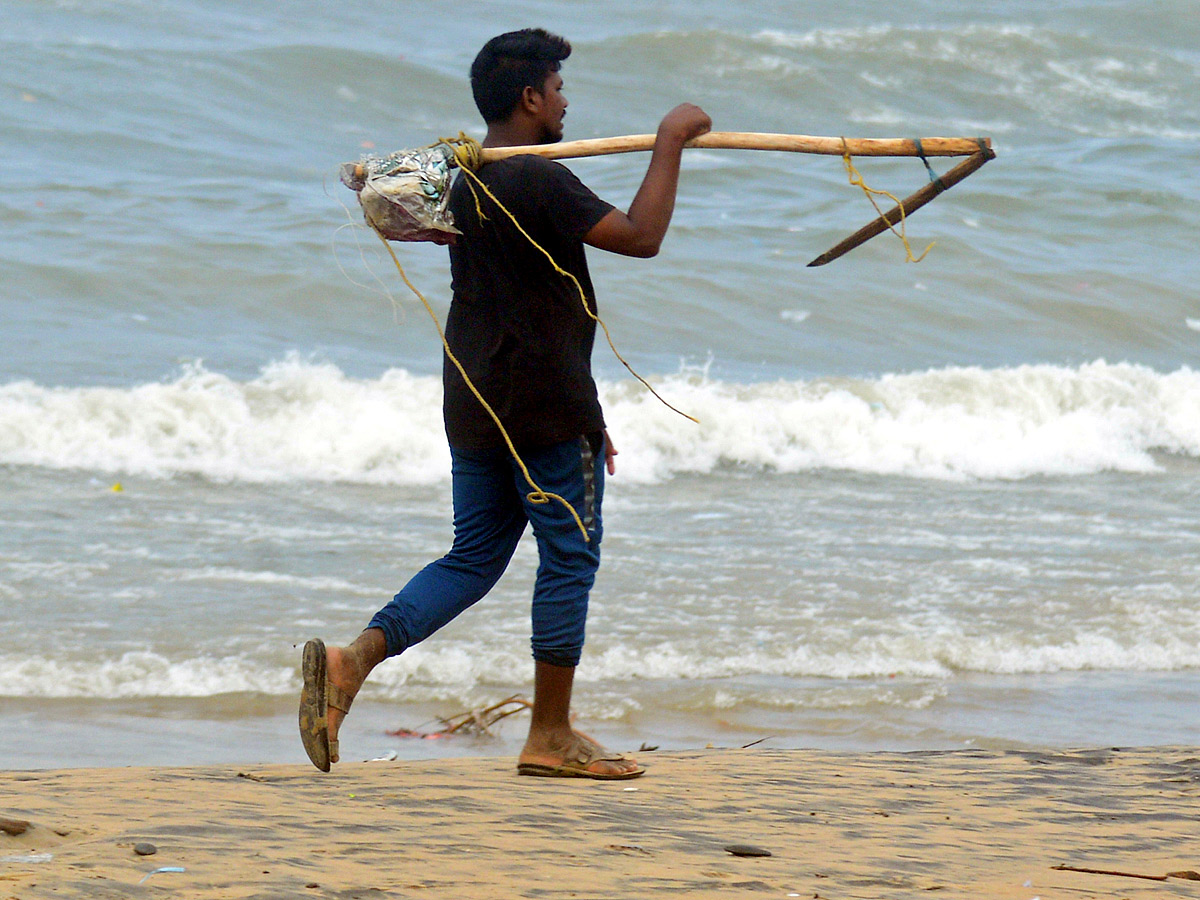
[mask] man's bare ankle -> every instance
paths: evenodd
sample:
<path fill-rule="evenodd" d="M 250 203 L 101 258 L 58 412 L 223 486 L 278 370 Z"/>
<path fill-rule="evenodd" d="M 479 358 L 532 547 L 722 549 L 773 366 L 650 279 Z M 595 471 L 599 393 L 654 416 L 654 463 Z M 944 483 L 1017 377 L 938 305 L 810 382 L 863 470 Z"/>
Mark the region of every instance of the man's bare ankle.
<path fill-rule="evenodd" d="M 569 728 L 531 729 L 523 751 L 544 754 L 567 754 L 573 752 L 584 741 L 581 737 Z"/>

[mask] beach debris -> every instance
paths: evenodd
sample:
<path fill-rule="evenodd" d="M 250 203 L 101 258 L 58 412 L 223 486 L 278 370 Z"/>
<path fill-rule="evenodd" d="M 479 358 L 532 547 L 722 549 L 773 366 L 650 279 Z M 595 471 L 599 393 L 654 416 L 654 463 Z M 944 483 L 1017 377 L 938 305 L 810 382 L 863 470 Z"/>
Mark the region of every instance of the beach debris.
<path fill-rule="evenodd" d="M 1200 881 L 1200 872 L 1193 870 L 1179 870 L 1181 871 L 1168 872 L 1166 877 L 1175 878 L 1186 880 Z"/>
<path fill-rule="evenodd" d="M 137 884 L 141 884 L 154 875 L 162 873 L 183 873 L 187 870 L 183 867 L 173 866 L 168 866 L 155 869 L 147 873 Z"/>
<path fill-rule="evenodd" d="M 25 853 L 21 854 L 16 854 L 0 856 L 0 862 L 27 863 L 39 863 L 48 862 L 53 859 L 53 854 L 49 853 Z"/>
<path fill-rule="evenodd" d="M 731 844 L 724 847 L 725 851 L 735 856 L 742 857 L 769 857 L 773 855 L 770 851 L 763 848 L 752 845 L 740 844 Z"/>
<path fill-rule="evenodd" d="M 0 817 L 0 830 L 11 836 L 18 836 L 24 833 L 31 827 L 32 823 L 25 820 L 13 819 Z"/>
<path fill-rule="evenodd" d="M 477 736 L 491 736 L 490 727 L 507 717 L 531 708 L 532 704 L 519 695 L 513 695 L 499 702 L 486 707 L 472 709 L 444 718 L 440 717 L 436 720 L 442 723 L 442 728 L 429 732 L 405 728 L 386 731 L 387 735 L 405 738 L 437 739 L 459 734 L 469 734 Z"/>
<path fill-rule="evenodd" d="M 133 844 L 133 852 L 140 856 L 148 856 L 156 854 L 158 849 L 154 844 L 147 842 L 141 842 Z"/>
<path fill-rule="evenodd" d="M 659 749 L 659 745 L 653 745 L 643 742 L 639 748 L 637 752 L 651 752 L 655 751 Z"/>
<path fill-rule="evenodd" d="M 398 755 L 396 751 L 392 750 L 384 755 L 366 760 L 364 761 L 368 762 L 393 761 L 397 759 Z"/>
<path fill-rule="evenodd" d="M 400 728 L 385 731 L 385 734 L 395 737 L 429 740 L 436 740 L 450 736 L 440 731 L 436 732 L 427 732 L 401 727 Z"/>
<path fill-rule="evenodd" d="M 270 780 L 263 776 L 252 773 L 242 772 L 237 773 L 237 777 L 257 782 L 264 783 L 268 782 Z"/>
<path fill-rule="evenodd" d="M 1164 881 L 1168 879 L 1168 875 L 1148 875 L 1115 870 L 1104 870 L 1064 865 L 1059 864 L 1051 867 L 1054 870 L 1114 876 L 1135 878 L 1147 880 Z"/>

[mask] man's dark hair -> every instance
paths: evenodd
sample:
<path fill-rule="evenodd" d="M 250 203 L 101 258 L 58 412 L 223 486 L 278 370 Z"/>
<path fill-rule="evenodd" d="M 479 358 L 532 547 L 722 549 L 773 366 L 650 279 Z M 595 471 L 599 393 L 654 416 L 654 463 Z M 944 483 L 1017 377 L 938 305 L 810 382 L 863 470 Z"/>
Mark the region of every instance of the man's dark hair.
<path fill-rule="evenodd" d="M 561 68 L 561 64 L 572 52 L 568 41 L 541 28 L 528 28 L 495 36 L 484 45 L 471 66 L 470 79 L 475 102 L 485 122 L 490 123 L 506 120 L 516 108 L 526 87 L 530 86 L 541 92 L 547 77 Z"/>

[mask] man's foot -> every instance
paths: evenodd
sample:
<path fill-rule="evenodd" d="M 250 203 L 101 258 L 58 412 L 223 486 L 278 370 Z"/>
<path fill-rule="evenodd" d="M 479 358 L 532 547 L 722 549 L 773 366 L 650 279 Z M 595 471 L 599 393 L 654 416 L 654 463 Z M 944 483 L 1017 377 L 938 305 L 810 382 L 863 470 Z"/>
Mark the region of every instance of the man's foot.
<path fill-rule="evenodd" d="M 329 647 L 327 651 L 327 725 L 330 748 L 330 760 L 335 763 L 339 761 L 338 748 L 338 732 L 355 696 L 365 680 L 365 673 L 360 675 L 358 669 L 348 657 L 345 648 Z"/>
<path fill-rule="evenodd" d="M 622 780 L 638 777 L 646 771 L 631 757 L 609 751 L 585 735 L 572 731 L 565 739 L 531 734 L 519 758 L 517 767 L 519 775 L 589 778 L 599 780 Z"/>
<path fill-rule="evenodd" d="M 300 700 L 299 725 L 302 742 L 308 756 L 315 766 L 322 771 L 329 771 L 331 763 L 339 762 L 338 733 L 340 726 L 365 678 L 366 673 L 359 674 L 359 667 L 345 648 L 326 647 L 320 639 L 308 641 L 304 648 L 302 662 L 303 687 Z"/>

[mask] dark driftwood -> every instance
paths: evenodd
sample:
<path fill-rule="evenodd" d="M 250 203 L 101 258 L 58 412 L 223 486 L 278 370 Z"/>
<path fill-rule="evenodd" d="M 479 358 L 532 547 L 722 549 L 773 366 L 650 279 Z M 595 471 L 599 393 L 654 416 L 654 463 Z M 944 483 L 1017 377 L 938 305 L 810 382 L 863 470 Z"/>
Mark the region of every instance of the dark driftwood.
<path fill-rule="evenodd" d="M 1168 880 L 1168 876 L 1160 876 L 1140 874 L 1113 870 L 1103 870 L 1088 868 L 1076 867 L 1065 865 L 1057 865 L 1050 867 L 1055 870 L 1115 876 L 1136 878 L 1147 880 L 1164 881 Z"/>
<path fill-rule="evenodd" d="M 438 719 L 444 727 L 432 732 L 425 732 L 404 728 L 384 732 L 392 736 L 416 738 L 438 738 L 447 737 L 462 732 L 483 735 L 490 734 L 490 727 L 503 719 L 532 707 L 531 703 L 518 695 L 514 695 L 488 707 L 469 710 L 450 717 Z"/>

